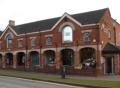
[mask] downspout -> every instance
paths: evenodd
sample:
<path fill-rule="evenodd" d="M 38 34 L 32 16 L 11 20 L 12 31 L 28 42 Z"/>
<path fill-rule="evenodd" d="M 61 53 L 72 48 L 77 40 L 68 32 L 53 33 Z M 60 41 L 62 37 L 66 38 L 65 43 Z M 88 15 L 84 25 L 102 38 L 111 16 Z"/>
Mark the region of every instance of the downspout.
<path fill-rule="evenodd" d="M 113 27 L 114 33 L 114 42 L 116 46 L 116 31 L 115 26 Z"/>

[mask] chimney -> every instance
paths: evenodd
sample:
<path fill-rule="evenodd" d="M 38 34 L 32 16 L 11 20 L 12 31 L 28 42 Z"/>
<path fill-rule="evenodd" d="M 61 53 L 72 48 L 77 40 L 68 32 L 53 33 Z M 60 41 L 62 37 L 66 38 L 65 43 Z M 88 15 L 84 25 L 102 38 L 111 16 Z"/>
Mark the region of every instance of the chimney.
<path fill-rule="evenodd" d="M 15 21 L 11 20 L 9 20 L 9 26 L 15 26 Z"/>

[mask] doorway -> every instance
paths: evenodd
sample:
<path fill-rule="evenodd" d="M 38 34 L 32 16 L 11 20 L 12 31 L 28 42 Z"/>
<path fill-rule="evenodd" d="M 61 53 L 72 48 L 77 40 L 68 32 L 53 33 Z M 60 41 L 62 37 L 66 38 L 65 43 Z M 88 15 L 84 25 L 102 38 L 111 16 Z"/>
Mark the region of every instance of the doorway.
<path fill-rule="evenodd" d="M 112 74 L 113 73 L 113 69 L 114 65 L 113 58 L 111 57 L 106 57 L 105 62 L 105 73 L 108 74 Z"/>
<path fill-rule="evenodd" d="M 74 64 L 74 51 L 71 49 L 63 49 L 61 52 L 61 57 L 62 65 L 66 65 L 71 66 Z"/>

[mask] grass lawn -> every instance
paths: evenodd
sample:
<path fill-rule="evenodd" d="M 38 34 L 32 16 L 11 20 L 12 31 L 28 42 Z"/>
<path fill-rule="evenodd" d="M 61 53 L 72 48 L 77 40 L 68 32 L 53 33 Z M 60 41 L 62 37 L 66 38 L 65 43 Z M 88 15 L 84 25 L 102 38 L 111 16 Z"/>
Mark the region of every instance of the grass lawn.
<path fill-rule="evenodd" d="M 3 76 L 19 77 L 21 78 L 30 79 L 37 80 L 48 81 L 62 83 L 72 84 L 79 85 L 89 85 L 98 86 L 110 88 L 120 88 L 120 81 L 113 81 L 99 80 L 89 80 L 75 79 L 71 78 L 61 79 L 61 77 L 57 75 L 50 75 L 41 73 L 29 72 L 20 71 L 6 70 L 0 70 L 0 75 Z"/>

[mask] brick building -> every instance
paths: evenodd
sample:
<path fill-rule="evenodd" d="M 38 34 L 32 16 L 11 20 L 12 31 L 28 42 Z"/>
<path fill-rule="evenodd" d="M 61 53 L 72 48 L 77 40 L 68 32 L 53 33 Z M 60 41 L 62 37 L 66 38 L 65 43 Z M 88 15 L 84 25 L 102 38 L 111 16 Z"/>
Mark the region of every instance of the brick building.
<path fill-rule="evenodd" d="M 48 73 L 58 73 L 61 66 L 66 66 L 68 75 L 69 74 L 84 75 L 96 76 L 94 75 L 100 76 L 98 75 L 120 74 L 120 47 L 119 49 L 120 43 L 120 26 L 111 16 L 110 12 L 108 8 L 103 9 L 77 14 L 72 15 L 65 13 L 60 17 L 49 19 L 38 21 L 20 25 L 15 25 L 14 21 L 10 20 L 8 25 L 4 31 L 0 33 L 0 65 L 1 69 L 8 69 L 25 70 L 29 70 Z"/>

